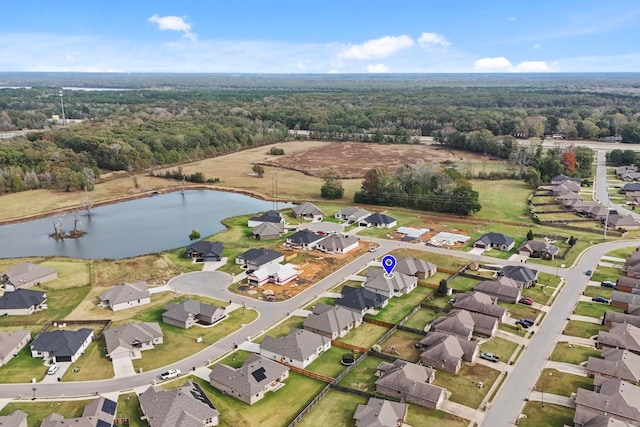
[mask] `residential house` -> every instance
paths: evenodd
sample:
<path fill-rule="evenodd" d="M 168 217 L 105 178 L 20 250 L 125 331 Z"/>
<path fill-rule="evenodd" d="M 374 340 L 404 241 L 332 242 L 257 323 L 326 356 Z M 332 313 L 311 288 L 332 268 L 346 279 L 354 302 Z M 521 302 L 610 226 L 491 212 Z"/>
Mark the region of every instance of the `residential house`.
<path fill-rule="evenodd" d="M 610 214 L 608 217 L 607 228 L 616 230 L 624 232 L 627 231 L 640 229 L 640 223 L 631 215 L 622 216 L 615 214 Z"/>
<path fill-rule="evenodd" d="M 625 263 L 622 269 L 625 271 L 628 277 L 640 277 L 640 252 L 636 249 L 625 261 Z"/>
<path fill-rule="evenodd" d="M 628 314 L 631 310 L 630 307 L 636 306 L 640 306 L 640 294 L 623 292 L 615 290 L 611 294 L 610 304 L 611 306 L 624 309 Z"/>
<path fill-rule="evenodd" d="M 158 323 L 146 322 L 138 322 L 124 324 L 105 330 L 103 334 L 106 342 L 106 353 L 112 360 L 125 358 L 134 359 L 142 358 L 141 352 L 147 350 L 155 348 L 155 346 L 163 343 L 163 333 Z"/>
<path fill-rule="evenodd" d="M 579 193 L 580 185 L 577 183 L 567 181 L 562 183 L 551 186 L 550 190 L 552 195 L 558 196 L 569 193 Z"/>
<path fill-rule="evenodd" d="M 623 380 L 636 385 L 640 380 L 640 355 L 636 354 L 624 349 L 617 349 L 609 348 L 602 351 L 603 358 L 589 357 L 586 366 L 588 376 L 593 378 L 597 375 L 603 377 Z"/>
<path fill-rule="evenodd" d="M 455 309 L 448 312 L 445 316 L 441 316 L 435 319 L 430 323 L 426 325 L 424 330 L 456 335 L 468 340 L 474 335 L 478 335 L 490 337 L 494 336 L 498 327 L 498 320 L 494 317 L 472 312 L 465 310 Z"/>
<path fill-rule="evenodd" d="M 473 289 L 498 299 L 498 300 L 510 303 L 516 303 L 521 297 L 522 284 L 513 280 L 505 276 L 499 276 L 498 278 L 491 280 L 485 280 L 478 283 Z"/>
<path fill-rule="evenodd" d="M 510 251 L 513 247 L 515 243 L 514 239 L 500 233 L 489 232 L 483 235 L 473 243 L 474 248 L 489 249 L 497 249 L 503 251 Z"/>
<path fill-rule="evenodd" d="M 221 261 L 224 244 L 219 241 L 214 242 L 204 241 L 196 241 L 187 246 L 184 255 L 185 257 L 194 259 L 198 261 Z"/>
<path fill-rule="evenodd" d="M 400 239 L 403 241 L 414 242 L 421 242 L 421 237 L 425 235 L 431 231 L 425 228 L 403 227 L 399 227 L 394 231 L 398 234 L 404 236 Z"/>
<path fill-rule="evenodd" d="M 27 330 L 17 330 L 8 332 L 0 331 L 0 366 L 1 366 L 7 363 L 15 356 L 27 345 L 31 338 L 31 333 Z M 1 422 L 0 426 L 2 426 Z"/>
<path fill-rule="evenodd" d="M 523 283 L 526 288 L 533 286 L 538 280 L 538 270 L 532 269 L 524 266 L 514 265 L 509 265 L 502 267 L 498 274 L 500 276 L 507 277 L 521 283 Z"/>
<path fill-rule="evenodd" d="M 345 221 L 349 224 L 359 223 L 372 214 L 367 210 L 356 207 L 346 207 L 335 213 L 335 218 Z"/>
<path fill-rule="evenodd" d="M 615 173 L 618 178 L 622 178 L 625 174 L 632 172 L 637 172 L 638 170 L 636 166 L 634 165 L 623 165 L 625 166 L 620 166 L 615 168 Z"/>
<path fill-rule="evenodd" d="M 607 331 L 599 331 L 597 340 L 596 347 L 602 349 L 610 348 L 621 349 L 626 349 L 636 354 L 640 355 L 640 328 L 629 324 L 619 324 Z"/>
<path fill-rule="evenodd" d="M 446 397 L 447 390 L 443 388 L 435 386 L 431 384 L 435 377 L 435 370 L 431 368 L 423 366 L 397 359 L 393 364 L 386 362 L 381 363 L 376 374 L 379 378 L 375 381 L 376 387 L 376 392 L 383 395 L 392 396 L 400 399 L 407 403 L 411 403 L 431 409 L 438 409 Z"/>
<path fill-rule="evenodd" d="M 332 222 L 306 222 L 298 225 L 298 230 L 306 230 L 322 235 L 335 235 L 339 234 L 343 232 L 345 227 L 343 224 Z"/>
<path fill-rule="evenodd" d="M 140 406 L 150 427 L 207 427 L 219 425 L 219 412 L 198 384 L 188 381 L 180 387 L 166 390 L 158 386 L 151 386 L 139 395 Z"/>
<path fill-rule="evenodd" d="M 269 264 L 269 265 L 253 271 L 247 275 L 248 284 L 254 286 L 262 286 L 267 283 L 271 282 L 277 285 L 283 285 L 297 279 L 298 275 L 298 272 L 292 264 Z"/>
<path fill-rule="evenodd" d="M 358 404 L 353 417 L 356 427 L 400 427 L 404 425 L 408 412 L 408 405 L 403 403 L 395 402 L 384 399 L 370 397 L 366 405 L 362 404 Z"/>
<path fill-rule="evenodd" d="M 286 243 L 295 248 L 299 248 L 309 250 L 311 250 L 315 248 L 318 242 L 324 238 L 322 235 L 315 233 L 310 230 L 300 230 L 286 238 Z"/>
<path fill-rule="evenodd" d="M 316 249 L 326 253 L 335 254 L 345 254 L 358 248 L 359 244 L 359 239 L 354 235 L 329 235 L 316 243 Z"/>
<path fill-rule="evenodd" d="M 45 309 L 47 308 L 46 301 L 46 294 L 47 293 L 29 289 L 19 288 L 12 292 L 6 291 L 0 298 L 0 316 L 17 315 L 29 315 Z"/>
<path fill-rule="evenodd" d="M 628 171 L 619 175 L 619 179 L 623 181 L 628 182 L 636 181 L 640 180 L 640 173 L 638 172 Z"/>
<path fill-rule="evenodd" d="M 331 347 L 331 340 L 324 336 L 302 329 L 292 328 L 290 332 L 287 336 L 278 338 L 266 335 L 260 345 L 260 354 L 261 356 L 303 369 Z"/>
<path fill-rule="evenodd" d="M 582 217 L 589 217 L 601 221 L 605 219 L 607 215 L 607 208 L 593 201 L 584 201 L 575 203 L 572 207 L 572 210 Z"/>
<path fill-rule="evenodd" d="M 0 274 L 0 282 L 4 285 L 5 289 L 10 291 L 20 288 L 28 288 L 32 286 L 54 280 L 57 278 L 57 271 L 42 265 L 27 262 L 23 262 L 1 273 Z"/>
<path fill-rule="evenodd" d="M 248 227 L 252 228 L 257 226 L 263 223 L 269 222 L 270 223 L 280 223 L 285 226 L 286 226 L 285 220 L 279 212 L 272 210 L 270 210 L 260 215 L 252 217 L 248 220 Z"/>
<path fill-rule="evenodd" d="M 388 303 L 388 297 L 386 296 L 361 287 L 344 286 L 341 290 L 341 297 L 335 300 L 336 306 L 340 306 L 357 312 L 363 316 L 368 313 L 375 314 L 378 309 L 385 307 Z"/>
<path fill-rule="evenodd" d="M 32 357 L 40 357 L 46 360 L 51 359 L 54 363 L 63 362 L 75 362 L 84 352 L 91 342 L 93 337 L 93 329 L 83 328 L 75 331 L 63 330 L 56 330 L 48 332 L 43 332 L 37 335 L 31 343 L 30 346 Z"/>
<path fill-rule="evenodd" d="M 255 239 L 260 240 L 267 240 L 276 239 L 282 236 L 285 232 L 285 226 L 281 223 L 274 223 L 266 222 L 256 226 L 252 228 L 252 235 Z"/>
<path fill-rule="evenodd" d="M 631 182 L 626 184 L 622 187 L 621 191 L 626 194 L 632 192 L 636 192 L 640 191 L 640 183 L 636 182 Z"/>
<path fill-rule="evenodd" d="M 553 176 L 551 179 L 551 185 L 556 185 L 561 184 L 567 182 L 574 182 L 578 184 L 579 186 L 581 183 L 581 179 L 579 178 L 574 177 L 570 177 L 564 174 L 558 174 L 560 175 Z"/>
<path fill-rule="evenodd" d="M 477 342 L 468 340 L 455 335 L 437 332 L 430 332 L 420 342 L 421 349 L 425 350 L 421 354 L 420 359 L 423 366 L 427 366 L 453 373 L 457 373 L 462 366 L 462 361 L 474 363 L 479 352 L 479 346 Z"/>
<path fill-rule="evenodd" d="M 259 248 L 252 248 L 237 256 L 236 259 L 236 264 L 241 264 L 247 271 L 256 270 L 267 265 L 279 263 L 284 261 L 284 255 L 278 252 L 269 249 Z"/>
<path fill-rule="evenodd" d="M 376 293 L 382 294 L 388 298 L 405 295 L 414 290 L 417 286 L 417 277 L 408 275 L 398 272 L 394 272 L 388 276 L 382 268 L 370 268 L 366 273 L 366 279 L 362 286 L 367 289 Z"/>
<path fill-rule="evenodd" d="M 574 427 L 583 427 L 588 426 L 590 421 L 596 418 L 604 415 L 609 417 L 614 420 L 625 422 L 633 426 L 640 426 L 640 387 L 630 383 L 616 379 L 608 379 L 603 381 L 596 391 L 579 388 L 576 395 L 575 400 L 576 409 L 574 419 Z"/>
<path fill-rule="evenodd" d="M 151 301 L 150 293 L 147 287 L 147 283 L 144 281 L 139 282 L 129 283 L 126 282 L 112 287 L 101 293 L 99 297 L 100 301 L 99 306 L 111 308 L 113 311 L 117 311 L 150 303 Z"/>
<path fill-rule="evenodd" d="M 577 193 L 569 191 L 565 192 L 556 196 L 556 201 L 566 207 L 567 206 L 571 204 L 570 201 L 582 201 L 582 197 Z"/>
<path fill-rule="evenodd" d="M 304 329 L 329 338 L 332 340 L 345 336 L 350 330 L 359 326 L 363 321 L 363 314 L 340 306 L 334 306 L 318 303 L 314 305 L 312 312 L 305 320 L 302 325 Z"/>
<path fill-rule="evenodd" d="M 621 313 L 613 311 L 607 311 L 604 316 L 603 323 L 606 327 L 611 328 L 618 324 L 627 324 L 627 323 L 640 328 L 640 315 L 636 315 Z"/>
<path fill-rule="evenodd" d="M 323 213 L 318 207 L 313 204 L 309 202 L 305 202 L 293 207 L 292 210 L 296 218 L 301 218 L 309 221 L 316 222 L 322 222 L 324 217 Z"/>
<path fill-rule="evenodd" d="M 417 258 L 396 256 L 396 265 L 393 272 L 398 272 L 410 276 L 414 276 L 420 278 L 427 278 L 432 276 L 437 273 L 437 266 L 434 264 L 422 259 Z"/>
<path fill-rule="evenodd" d="M 559 247 L 555 246 L 544 240 L 527 240 L 520 245 L 518 249 L 518 254 L 521 255 L 528 256 L 532 258 L 539 258 L 549 260 L 554 260 L 559 251 Z"/>
<path fill-rule="evenodd" d="M 501 322 L 506 319 L 507 311 L 504 307 L 497 305 L 497 299 L 481 292 L 474 291 L 456 294 L 453 298 L 453 307 L 457 309 L 464 309 L 473 312 L 493 317 L 497 319 Z"/>
<path fill-rule="evenodd" d="M 255 354 L 250 354 L 243 364 L 240 368 L 233 368 L 223 364 L 215 364 L 209 375 L 209 379 L 211 386 L 245 403 L 251 405 L 262 399 L 268 391 L 276 391 L 284 385 L 284 380 L 288 378 L 289 374 L 289 368 L 279 363 Z"/>
<path fill-rule="evenodd" d="M 53 413 L 44 418 L 39 427 L 66 427 L 70 426 L 83 427 L 106 427 L 114 425 L 117 407 L 117 402 L 109 399 L 101 395 L 86 406 L 81 417 L 73 418 L 65 418 L 57 413 Z"/>
<path fill-rule="evenodd" d="M 359 222 L 359 225 L 368 227 L 381 228 L 394 228 L 397 224 L 397 220 L 387 215 L 379 213 L 373 213 Z"/>
<path fill-rule="evenodd" d="M 633 293 L 637 293 L 640 289 L 640 278 L 637 278 L 621 276 L 616 280 L 616 290 L 620 292 Z"/>
<path fill-rule="evenodd" d="M 10 415 L 0 416 L 0 426 L 5 427 L 28 427 L 27 418 L 27 414 L 20 410 L 14 410 Z"/>
<path fill-rule="evenodd" d="M 163 307 L 165 311 L 162 315 L 163 322 L 181 328 L 187 329 L 198 323 L 204 325 L 212 325 L 226 318 L 227 315 L 224 307 L 220 307 L 208 304 L 192 299 L 188 299 L 178 303 L 171 303 Z"/>

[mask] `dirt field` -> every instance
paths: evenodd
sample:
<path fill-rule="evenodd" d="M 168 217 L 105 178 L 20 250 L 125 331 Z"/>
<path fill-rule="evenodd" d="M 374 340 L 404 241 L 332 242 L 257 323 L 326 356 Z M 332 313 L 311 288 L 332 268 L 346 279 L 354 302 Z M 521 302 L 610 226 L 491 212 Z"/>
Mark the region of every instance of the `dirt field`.
<path fill-rule="evenodd" d="M 146 281 L 150 284 L 158 283 L 162 284 L 176 275 L 181 274 L 179 270 L 161 254 L 154 254 L 119 260 L 95 260 L 92 265 L 93 283 L 98 287 L 110 286 L 124 282 Z"/>
<path fill-rule="evenodd" d="M 332 143 L 292 155 L 273 157 L 267 160 L 260 161 L 260 164 L 297 171 L 316 177 L 322 177 L 328 168 L 333 168 L 345 179 L 362 178 L 367 170 L 375 167 L 386 166 L 392 169 L 405 165 L 413 165 L 421 162 L 433 164 L 440 164 L 446 161 L 457 162 L 469 160 L 482 161 L 482 156 L 471 153 L 458 153 L 448 149 L 430 145 L 396 145 L 365 143 Z"/>

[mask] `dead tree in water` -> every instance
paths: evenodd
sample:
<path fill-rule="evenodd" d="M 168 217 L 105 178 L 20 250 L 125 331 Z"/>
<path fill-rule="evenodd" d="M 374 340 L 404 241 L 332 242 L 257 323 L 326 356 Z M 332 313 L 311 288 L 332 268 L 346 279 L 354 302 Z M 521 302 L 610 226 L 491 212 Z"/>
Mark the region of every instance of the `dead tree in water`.
<path fill-rule="evenodd" d="M 63 227 L 64 216 L 62 215 L 58 215 L 53 219 L 54 233 L 50 236 L 56 239 L 59 239 L 64 238 L 65 234 Z"/>
<path fill-rule="evenodd" d="M 88 191 L 86 187 L 85 190 L 85 197 L 84 204 L 83 208 L 85 216 L 86 216 L 90 217 L 92 213 L 91 214 L 91 209 L 93 206 L 93 204 L 89 202 Z"/>

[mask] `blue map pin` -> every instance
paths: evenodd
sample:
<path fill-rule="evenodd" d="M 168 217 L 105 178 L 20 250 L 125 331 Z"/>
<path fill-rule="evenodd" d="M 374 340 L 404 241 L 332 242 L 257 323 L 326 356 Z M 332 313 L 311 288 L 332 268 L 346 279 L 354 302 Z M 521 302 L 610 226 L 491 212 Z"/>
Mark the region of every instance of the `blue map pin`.
<path fill-rule="evenodd" d="M 396 260 L 394 256 L 390 255 L 387 255 L 382 258 L 382 267 L 383 267 L 385 271 L 387 276 L 391 276 L 394 269 L 396 265 Z"/>

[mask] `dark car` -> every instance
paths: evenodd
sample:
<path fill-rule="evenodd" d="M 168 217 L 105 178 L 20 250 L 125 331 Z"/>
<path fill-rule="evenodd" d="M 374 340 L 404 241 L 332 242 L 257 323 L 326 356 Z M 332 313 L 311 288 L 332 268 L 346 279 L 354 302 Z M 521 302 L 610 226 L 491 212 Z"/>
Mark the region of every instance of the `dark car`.
<path fill-rule="evenodd" d="M 593 272 L 591 271 L 593 270 L 588 270 L 584 273 L 586 274 L 584 275 L 591 276 Z"/>
<path fill-rule="evenodd" d="M 499 356 L 495 355 L 491 353 L 485 352 L 480 353 L 480 355 L 481 358 L 489 361 L 495 363 L 499 362 L 500 359 Z"/>
<path fill-rule="evenodd" d="M 527 326 L 533 326 L 535 322 L 531 319 L 527 318 L 524 318 L 520 319 L 520 321 L 525 323 L 529 325 Z"/>
<path fill-rule="evenodd" d="M 605 298 L 600 296 L 597 296 L 592 298 L 592 301 L 595 302 L 607 304 L 609 303 L 609 300 Z"/>
<path fill-rule="evenodd" d="M 521 319 L 515 322 L 516 325 L 520 325 L 521 326 L 525 329 L 528 329 L 530 326 L 531 325 L 527 322 L 525 322 Z"/>
<path fill-rule="evenodd" d="M 533 304 L 533 300 L 530 298 L 521 298 L 518 302 L 525 305 L 531 306 Z"/>
<path fill-rule="evenodd" d="M 610 281 L 602 281 L 601 284 L 602 287 L 612 288 L 616 288 L 616 284 L 614 282 Z"/>

